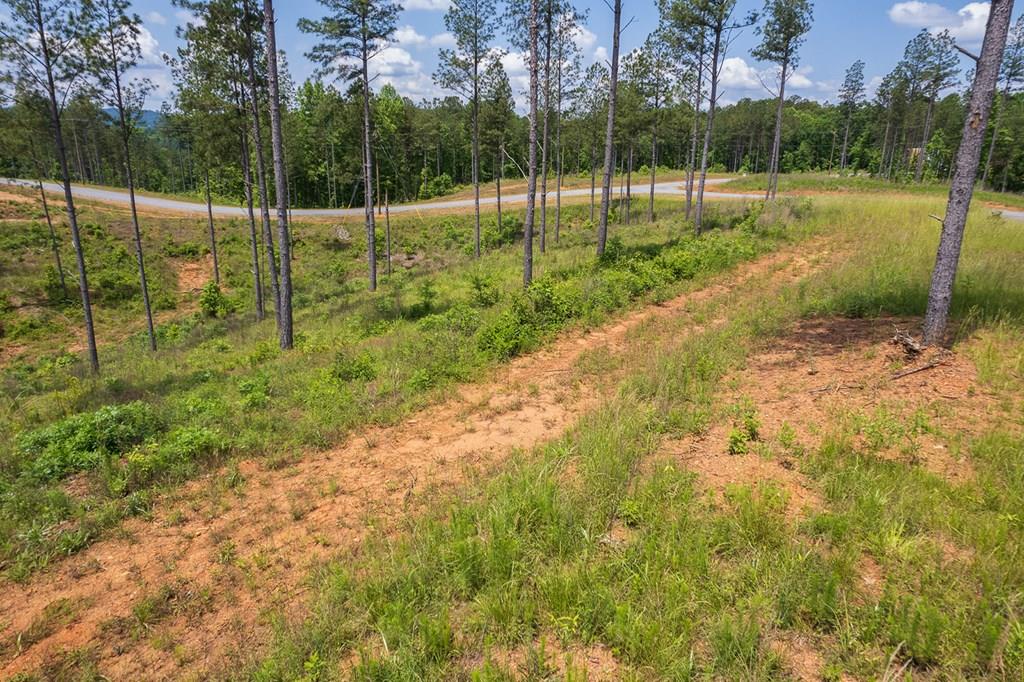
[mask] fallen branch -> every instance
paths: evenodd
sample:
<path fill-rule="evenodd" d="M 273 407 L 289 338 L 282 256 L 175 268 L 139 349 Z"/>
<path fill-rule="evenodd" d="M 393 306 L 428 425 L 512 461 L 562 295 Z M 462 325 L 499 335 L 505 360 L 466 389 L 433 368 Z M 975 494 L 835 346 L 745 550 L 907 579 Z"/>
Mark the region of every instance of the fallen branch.
<path fill-rule="evenodd" d="M 920 367 L 915 368 L 898 373 L 892 376 L 892 380 L 896 380 L 922 372 L 932 369 L 941 365 L 945 364 L 945 357 L 940 357 Z"/>

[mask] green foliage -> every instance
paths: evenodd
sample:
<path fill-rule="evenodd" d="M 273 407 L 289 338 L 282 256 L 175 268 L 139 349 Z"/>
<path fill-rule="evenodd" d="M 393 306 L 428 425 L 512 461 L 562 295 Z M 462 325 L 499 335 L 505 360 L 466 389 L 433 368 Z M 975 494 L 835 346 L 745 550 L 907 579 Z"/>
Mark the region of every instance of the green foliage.
<path fill-rule="evenodd" d="M 41 480 L 59 479 L 75 472 L 94 468 L 106 457 L 122 453 L 153 435 L 160 429 L 160 424 L 151 407 L 144 402 L 134 402 L 122 405 L 109 405 L 92 412 L 73 415 L 46 427 L 22 435 L 18 441 L 18 451 L 32 475 Z"/>
<path fill-rule="evenodd" d="M 443 173 L 438 176 L 431 176 L 428 169 L 424 168 L 421 172 L 421 182 L 418 194 L 419 200 L 424 200 L 446 195 L 454 192 L 454 184 L 451 177 L 448 173 Z"/>
<path fill-rule="evenodd" d="M 336 352 L 330 374 L 336 379 L 343 382 L 358 381 L 372 381 L 378 374 L 377 364 L 372 355 L 367 350 L 354 354 L 344 350 Z"/>
<path fill-rule="evenodd" d="M 225 296 L 220 287 L 215 281 L 211 280 L 204 285 L 199 297 L 199 303 L 200 309 L 206 317 L 221 318 L 227 317 L 231 313 L 235 311 L 236 306 L 232 300 Z"/>

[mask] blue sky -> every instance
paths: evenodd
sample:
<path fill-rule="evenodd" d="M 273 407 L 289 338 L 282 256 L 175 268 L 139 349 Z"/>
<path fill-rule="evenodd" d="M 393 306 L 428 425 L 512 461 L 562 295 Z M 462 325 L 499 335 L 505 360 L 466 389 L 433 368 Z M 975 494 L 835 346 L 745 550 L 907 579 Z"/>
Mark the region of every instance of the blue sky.
<path fill-rule="evenodd" d="M 814 25 L 801 52 L 801 66 L 788 88 L 797 95 L 822 100 L 832 99 L 848 65 L 858 58 L 866 62 L 866 80 L 877 82 L 899 59 L 906 43 L 922 28 L 951 30 L 962 46 L 978 48 L 983 34 L 989 3 L 941 0 L 816 0 Z M 445 94 L 431 83 L 439 47 L 452 46 L 451 36 L 445 32 L 443 16 L 449 0 L 405 0 L 394 45 L 378 57 L 375 69 L 380 75 L 375 83 L 392 82 L 401 94 L 417 99 Z M 143 17 L 144 71 L 159 87 L 148 105 L 156 109 L 171 93 L 170 77 L 159 56 L 163 52 L 173 52 L 178 42 L 174 29 L 188 17 L 167 0 L 138 0 L 133 9 Z M 298 18 L 322 16 L 322 8 L 316 0 L 276 1 L 275 6 L 278 16 L 278 46 L 286 51 L 294 80 L 299 83 L 311 75 L 313 67 L 303 56 L 315 39 L 296 30 Z M 723 71 L 723 101 L 732 102 L 745 96 L 762 97 L 766 95 L 757 74 L 769 71 L 749 55 L 758 38 L 750 28 L 736 38 Z M 579 7 L 590 11 L 586 27 L 577 38 L 585 64 L 605 58 L 610 50 L 611 12 L 602 0 L 577 0 Z M 655 0 L 624 0 L 624 20 L 633 19 L 622 37 L 625 52 L 639 45 L 657 25 L 658 17 Z M 525 89 L 526 77 L 521 56 L 511 52 L 504 59 L 514 87 Z M 739 0 L 737 14 L 761 7 L 763 0 Z M 505 37 L 499 35 L 498 46 L 507 47 Z"/>

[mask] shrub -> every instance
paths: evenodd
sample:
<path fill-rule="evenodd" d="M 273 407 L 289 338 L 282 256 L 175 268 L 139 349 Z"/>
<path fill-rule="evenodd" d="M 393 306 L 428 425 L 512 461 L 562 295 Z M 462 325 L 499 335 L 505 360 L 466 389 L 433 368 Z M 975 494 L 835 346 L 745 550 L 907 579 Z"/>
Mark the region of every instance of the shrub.
<path fill-rule="evenodd" d="M 190 476 L 201 461 L 223 452 L 227 449 L 227 442 L 218 432 L 208 428 L 192 426 L 175 429 L 159 444 L 152 444 L 134 451 L 125 458 L 124 464 L 107 477 L 110 492 L 117 495 L 128 495 L 145 488 L 160 480 L 171 478 L 180 481 Z"/>
<path fill-rule="evenodd" d="M 265 374 L 259 373 L 253 376 L 241 379 L 238 384 L 239 392 L 242 398 L 242 405 L 247 409 L 252 409 L 267 406 L 270 396 L 270 384 L 269 379 Z"/>
<path fill-rule="evenodd" d="M 126 404 L 105 406 L 93 412 L 73 415 L 51 425 L 28 433 L 21 437 L 18 446 L 20 454 L 28 460 L 28 468 L 33 476 L 42 480 L 56 480 L 74 472 L 94 468 L 105 456 L 119 454 L 142 442 L 160 430 L 159 422 L 148 404 L 138 401 Z"/>
<path fill-rule="evenodd" d="M 481 272 L 470 273 L 469 279 L 473 288 L 472 299 L 473 304 L 479 307 L 485 308 L 494 305 L 500 299 L 500 292 L 493 278 Z"/>
<path fill-rule="evenodd" d="M 211 280 L 205 284 L 200 294 L 199 301 L 199 305 L 201 310 L 206 316 L 216 318 L 223 318 L 235 310 L 235 306 L 233 302 L 224 295 L 220 287 L 216 282 Z"/>
<path fill-rule="evenodd" d="M 419 199 L 428 199 L 453 193 L 454 189 L 454 184 L 450 175 L 444 173 L 435 177 L 430 177 L 428 169 L 424 169 L 421 173 L 421 184 L 418 195 Z"/>
<path fill-rule="evenodd" d="M 331 371 L 331 375 L 341 381 L 354 381 L 358 380 L 367 381 L 373 380 L 377 374 L 376 362 L 369 352 L 365 350 L 355 356 L 344 350 L 337 353 Z"/>

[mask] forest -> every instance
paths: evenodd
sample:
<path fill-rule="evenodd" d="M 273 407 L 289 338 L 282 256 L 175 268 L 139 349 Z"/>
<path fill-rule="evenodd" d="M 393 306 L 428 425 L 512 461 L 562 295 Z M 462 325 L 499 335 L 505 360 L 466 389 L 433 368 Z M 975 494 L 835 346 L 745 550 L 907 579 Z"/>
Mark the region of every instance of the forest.
<path fill-rule="evenodd" d="M 395 0 L 320 0 L 302 5 L 303 54 L 284 42 L 275 0 L 171 0 L 159 7 L 177 17 L 175 51 L 162 55 L 173 83 L 161 107 L 142 71 L 144 6 L 125 0 L 0 0 L 0 677 L 20 682 L 191 679 L 319 682 L 326 680 L 789 680 L 1020 679 L 1024 673 L 1024 157 L 1024 21 L 1011 0 L 970 3 L 985 21 L 976 42 L 953 29 L 915 27 L 882 79 L 864 75 L 873 47 L 842 57 L 842 83 L 822 101 L 792 95 L 814 32 L 836 19 L 835 6 L 807 0 L 607 0 L 456 0 L 440 3 L 447 35 L 430 78 L 441 97 L 415 102 L 374 70 L 407 14 Z M 724 64 L 737 55 L 757 62 L 764 97 L 731 99 Z M 581 31 L 607 24 L 608 53 L 591 60 L 580 47 Z M 636 10 L 656 14 L 656 29 L 622 49 Z M 300 57 L 315 68 L 301 84 L 290 75 Z M 913 5 L 944 16 L 945 4 L 895 2 L 890 10 Z M 526 79 L 506 72 L 509 56 L 524 61 Z"/>

